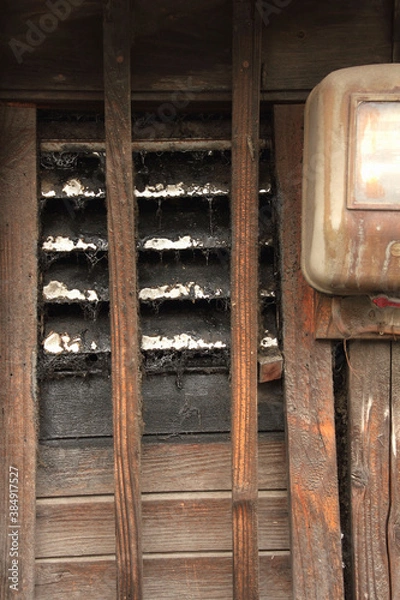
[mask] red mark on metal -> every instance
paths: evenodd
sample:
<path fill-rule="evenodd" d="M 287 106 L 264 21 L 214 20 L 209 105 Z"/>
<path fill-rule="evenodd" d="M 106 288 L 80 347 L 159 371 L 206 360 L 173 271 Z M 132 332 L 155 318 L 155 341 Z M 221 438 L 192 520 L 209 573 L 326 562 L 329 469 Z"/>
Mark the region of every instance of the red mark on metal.
<path fill-rule="evenodd" d="M 400 299 L 390 298 L 386 296 L 377 296 L 379 297 L 372 298 L 372 302 L 378 307 L 380 308 L 391 307 L 395 307 L 400 308 Z"/>

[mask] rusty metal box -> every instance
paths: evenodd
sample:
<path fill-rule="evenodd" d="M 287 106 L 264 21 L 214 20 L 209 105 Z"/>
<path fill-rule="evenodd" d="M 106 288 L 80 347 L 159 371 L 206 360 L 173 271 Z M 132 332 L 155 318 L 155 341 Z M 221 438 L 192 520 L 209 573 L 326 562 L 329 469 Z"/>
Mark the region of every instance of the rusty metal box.
<path fill-rule="evenodd" d="M 302 251 L 302 269 L 307 282 L 321 292 L 340 295 L 368 294 L 373 295 L 383 293 L 400 298 L 400 64 L 386 64 L 348 68 L 331 73 L 312 91 L 306 103 L 305 118 L 305 140 L 303 174 Z"/>

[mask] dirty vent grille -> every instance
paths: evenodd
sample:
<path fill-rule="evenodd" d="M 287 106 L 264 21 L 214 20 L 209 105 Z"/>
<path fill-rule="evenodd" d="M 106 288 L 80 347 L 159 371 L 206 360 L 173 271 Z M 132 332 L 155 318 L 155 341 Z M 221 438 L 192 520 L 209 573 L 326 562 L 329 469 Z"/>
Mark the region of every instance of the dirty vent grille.
<path fill-rule="evenodd" d="M 194 433 L 228 432 L 230 428 L 230 393 L 229 374 L 230 340 L 230 212 L 229 208 L 230 152 L 205 150 L 193 152 L 135 153 L 136 199 L 138 210 L 138 289 L 140 308 L 144 433 L 167 436 Z M 39 369 L 41 396 L 41 439 L 112 436 L 108 270 L 107 217 L 105 201 L 104 153 L 87 150 L 79 153 L 43 152 L 41 156 L 41 236 L 40 259 L 42 283 L 41 316 L 41 349 Z M 267 150 L 262 155 L 260 207 L 260 353 L 271 354 L 276 345 L 275 285 L 273 239 L 273 204 L 269 174 L 270 156 Z M 282 429 L 280 383 L 272 387 L 260 386 L 260 430 Z"/>

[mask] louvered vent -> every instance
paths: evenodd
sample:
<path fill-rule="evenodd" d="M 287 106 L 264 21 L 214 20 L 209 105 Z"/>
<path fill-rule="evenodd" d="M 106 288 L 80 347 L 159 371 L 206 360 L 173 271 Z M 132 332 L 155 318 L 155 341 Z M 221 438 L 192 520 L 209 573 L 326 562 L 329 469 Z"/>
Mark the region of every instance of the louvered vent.
<path fill-rule="evenodd" d="M 168 436 L 189 433 L 220 433 L 230 431 L 230 250 L 231 242 L 229 202 L 230 168 L 230 150 L 209 149 L 206 142 L 203 150 L 154 152 L 144 150 L 134 153 L 138 215 L 138 260 L 142 361 L 142 383 L 144 434 Z M 42 439 L 112 436 L 107 236 L 107 217 L 105 201 L 104 152 L 90 143 L 80 152 L 41 152 L 41 236 L 40 259 L 42 281 L 40 382 L 41 396 L 40 434 Z M 274 271 L 274 214 L 270 151 L 267 147 L 261 154 L 260 185 L 260 361 L 263 365 L 279 362 L 276 323 L 276 279 Z M 259 411 L 260 430 L 282 430 L 282 412 L 280 382 L 260 386 Z"/>

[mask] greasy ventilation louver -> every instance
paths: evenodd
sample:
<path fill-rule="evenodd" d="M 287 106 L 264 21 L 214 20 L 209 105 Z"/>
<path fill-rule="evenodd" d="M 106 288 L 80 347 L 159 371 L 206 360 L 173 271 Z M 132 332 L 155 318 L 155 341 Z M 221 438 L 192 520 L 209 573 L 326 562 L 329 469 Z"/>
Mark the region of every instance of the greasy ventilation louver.
<path fill-rule="evenodd" d="M 230 386 L 229 382 L 230 330 L 230 150 L 205 150 L 194 151 L 134 152 L 136 196 L 138 211 L 138 290 L 141 328 L 143 417 L 145 434 L 171 435 L 224 432 L 230 431 Z M 88 145 L 82 152 L 42 152 L 41 159 L 41 333 L 41 357 L 39 367 L 41 398 L 41 439 L 112 436 L 108 272 L 107 215 L 105 201 L 104 152 Z M 270 178 L 270 149 L 261 153 L 260 184 L 260 362 L 273 363 L 280 360 L 276 328 L 276 285 L 274 271 L 272 192 Z M 261 430 L 282 429 L 279 383 L 271 388 L 260 386 L 259 421 Z"/>

